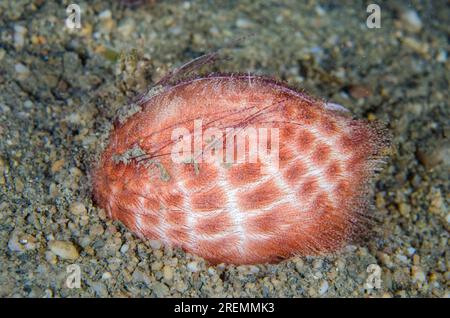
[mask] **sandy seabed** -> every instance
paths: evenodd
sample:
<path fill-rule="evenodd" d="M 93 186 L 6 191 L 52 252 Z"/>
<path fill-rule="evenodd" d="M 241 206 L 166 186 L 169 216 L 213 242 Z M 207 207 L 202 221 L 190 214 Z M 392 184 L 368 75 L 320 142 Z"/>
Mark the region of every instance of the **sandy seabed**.
<path fill-rule="evenodd" d="M 152 1 L 130 7 L 123 1 L 76 1 L 81 8 L 81 29 L 70 30 L 65 25 L 67 1 L 20 0 L 0 2 L 0 296 L 5 297 L 213 297 L 316 297 L 323 296 L 450 297 L 450 252 L 448 246 L 450 224 L 449 203 L 450 131 L 448 36 L 450 9 L 445 1 L 393 1 L 381 3 L 381 28 L 368 28 L 366 6 L 349 1 L 205 1 Z M 245 72 L 268 75 L 305 89 L 311 94 L 344 105 L 360 118 L 379 119 L 387 124 L 393 135 L 394 150 L 387 165 L 376 182 L 374 216 L 377 221 L 370 240 L 351 244 L 338 253 L 324 257 L 295 257 L 274 265 L 237 266 L 213 265 L 177 249 L 166 248 L 158 242 L 139 239 L 119 223 L 108 220 L 105 212 L 94 205 L 91 196 L 89 171 L 118 111 L 128 100 L 154 83 L 170 70 L 196 57 L 220 48 L 232 59 L 216 63 L 208 71 Z M 81 286 L 66 286 L 71 264 L 80 270 Z M 378 265 L 381 282 L 379 288 L 368 288 L 367 282 L 373 272 L 371 264 Z M 253 35 L 233 43 L 236 39 L 249 34 Z"/>

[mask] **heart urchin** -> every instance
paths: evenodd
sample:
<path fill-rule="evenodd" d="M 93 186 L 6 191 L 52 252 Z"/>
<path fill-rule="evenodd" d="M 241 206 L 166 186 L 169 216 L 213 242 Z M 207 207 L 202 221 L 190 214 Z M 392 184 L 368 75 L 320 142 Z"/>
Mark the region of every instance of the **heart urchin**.
<path fill-rule="evenodd" d="M 388 144 L 387 132 L 377 123 L 352 119 L 343 107 L 316 99 L 269 79 L 251 75 L 211 75 L 164 86 L 156 93 L 140 102 L 142 109 L 115 127 L 110 136 L 109 141 L 93 173 L 93 188 L 96 201 L 113 219 L 117 219 L 141 237 L 160 240 L 168 245 L 181 247 L 188 252 L 199 255 L 214 263 L 221 262 L 239 264 L 270 262 L 296 254 L 305 255 L 335 251 L 362 229 L 368 217 L 370 182 L 383 159 L 382 151 Z"/>

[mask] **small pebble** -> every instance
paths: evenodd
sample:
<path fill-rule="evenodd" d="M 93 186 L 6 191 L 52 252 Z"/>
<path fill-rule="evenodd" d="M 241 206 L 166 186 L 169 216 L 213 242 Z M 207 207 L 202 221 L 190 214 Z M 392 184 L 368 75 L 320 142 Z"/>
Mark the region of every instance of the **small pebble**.
<path fill-rule="evenodd" d="M 70 205 L 69 210 L 70 212 L 75 215 L 81 215 L 86 213 L 87 212 L 86 208 L 84 204 L 80 202 L 74 202 Z"/>
<path fill-rule="evenodd" d="M 327 281 L 323 281 L 320 283 L 319 290 L 319 295 L 323 295 L 328 291 L 329 285 Z"/>
<path fill-rule="evenodd" d="M 144 283 L 148 286 L 152 285 L 151 284 L 151 280 L 147 273 L 138 268 L 133 272 L 132 279 L 133 281 L 137 283 Z"/>
<path fill-rule="evenodd" d="M 107 280 L 111 278 L 112 276 L 113 275 L 109 272 L 104 272 L 102 275 L 102 280 Z"/>
<path fill-rule="evenodd" d="M 15 25 L 14 28 L 14 41 L 15 47 L 19 49 L 23 47 L 25 43 L 25 37 L 28 30 L 23 26 L 19 25 Z"/>
<path fill-rule="evenodd" d="M 28 67 L 23 64 L 19 63 L 17 64 L 15 64 L 15 71 L 19 80 L 24 80 L 28 78 L 30 74 L 30 71 Z"/>
<path fill-rule="evenodd" d="M 150 240 L 149 243 L 150 247 L 154 250 L 159 250 L 162 246 L 162 245 L 161 241 L 157 240 Z"/>
<path fill-rule="evenodd" d="M 434 146 L 423 149 L 419 149 L 417 152 L 417 156 L 420 162 L 428 169 L 432 169 L 436 167 L 441 164 L 444 166 L 450 166 L 450 142 L 444 141 L 438 141 Z"/>
<path fill-rule="evenodd" d="M 213 276 L 217 274 L 217 272 L 213 267 L 209 267 L 208 270 L 208 274 L 212 276 Z"/>
<path fill-rule="evenodd" d="M 319 5 L 316 5 L 315 7 L 315 11 L 317 15 L 322 16 L 326 15 L 326 12 L 324 8 Z"/>
<path fill-rule="evenodd" d="M 112 12 L 109 10 L 105 10 L 101 12 L 100 12 L 98 16 L 100 20 L 101 19 L 111 19 L 112 17 Z"/>
<path fill-rule="evenodd" d="M 96 236 L 98 236 L 104 233 L 104 229 L 102 225 L 100 224 L 94 224 L 96 225 L 92 225 L 89 230 L 89 234 L 91 237 Z"/>
<path fill-rule="evenodd" d="M 417 40 L 417 39 L 410 37 L 406 37 L 404 38 L 403 39 L 403 43 L 408 47 L 417 53 L 423 55 L 423 56 L 427 55 L 429 48 L 429 47 L 428 43 L 424 43 Z"/>
<path fill-rule="evenodd" d="M 48 244 L 50 251 L 52 252 L 56 255 L 63 259 L 72 260 L 76 260 L 79 256 L 79 254 L 74 244 L 68 241 L 50 241 Z"/>
<path fill-rule="evenodd" d="M 55 254 L 49 251 L 48 250 L 45 254 L 45 258 L 48 263 L 53 265 L 57 263 L 57 258 Z"/>
<path fill-rule="evenodd" d="M 163 263 L 159 261 L 157 261 L 153 263 L 152 262 L 151 267 L 152 271 L 158 271 L 162 269 L 163 265 Z"/>
<path fill-rule="evenodd" d="M 173 268 L 167 265 L 165 265 L 163 269 L 163 276 L 166 281 L 171 281 L 173 278 L 174 272 Z"/>
<path fill-rule="evenodd" d="M 103 283 L 99 282 L 95 282 L 91 284 L 91 286 L 94 291 L 98 297 L 103 297 L 103 298 L 108 296 L 108 292 L 106 287 Z"/>
<path fill-rule="evenodd" d="M 155 294 L 158 298 L 167 296 L 169 294 L 169 290 L 168 286 L 163 283 L 159 282 L 157 282 L 152 285 L 152 289 Z"/>
<path fill-rule="evenodd" d="M 295 267 L 297 272 L 300 273 L 304 270 L 303 269 L 304 264 L 303 260 L 299 258 L 295 262 Z"/>
<path fill-rule="evenodd" d="M 124 23 L 119 26 L 117 30 L 124 38 L 130 37 L 135 30 L 135 25 L 134 21 L 130 19 L 131 20 L 128 20 Z"/>
<path fill-rule="evenodd" d="M 446 51 L 444 50 L 439 50 L 439 52 L 436 57 L 436 61 L 440 63 L 445 63 L 447 61 L 448 55 Z"/>
<path fill-rule="evenodd" d="M 412 247 L 408 247 L 407 250 L 409 256 L 410 254 L 410 256 L 414 254 L 416 251 L 416 249 Z"/>
<path fill-rule="evenodd" d="M 399 254 L 397 254 L 396 257 L 400 262 L 404 263 L 408 263 L 408 259 L 405 255 Z"/>
<path fill-rule="evenodd" d="M 413 256 L 413 264 L 415 265 L 419 265 L 420 263 L 420 256 L 416 254 Z"/>
<path fill-rule="evenodd" d="M 120 251 L 123 255 L 124 254 L 129 250 L 129 246 L 128 244 L 124 244 L 120 249 Z"/>
<path fill-rule="evenodd" d="M 24 246 L 19 242 L 19 239 L 17 233 L 13 233 L 10 238 L 8 242 L 8 247 L 10 251 L 17 252 L 24 252 L 25 250 Z"/>
<path fill-rule="evenodd" d="M 421 30 L 423 25 L 421 20 L 417 12 L 413 10 L 405 10 L 407 11 L 403 11 L 400 15 L 402 22 L 404 22 L 406 29 L 412 32 L 417 32 Z"/>
<path fill-rule="evenodd" d="M 64 165 L 65 161 L 64 159 L 61 159 L 56 161 L 52 164 L 51 168 L 51 172 L 54 173 L 59 172 Z"/>
<path fill-rule="evenodd" d="M 323 264 L 323 261 L 320 259 L 316 259 L 313 263 L 313 268 L 316 269 L 316 270 L 321 268 Z"/>
<path fill-rule="evenodd" d="M 187 264 L 187 269 L 192 272 L 197 272 L 199 270 L 198 265 L 198 263 L 194 261 Z"/>
<path fill-rule="evenodd" d="M 412 276 L 414 282 L 418 282 L 422 283 L 426 281 L 426 276 L 424 272 L 423 271 L 420 266 L 412 266 L 411 272 L 411 276 Z"/>
<path fill-rule="evenodd" d="M 372 92 L 369 87 L 362 85 L 351 85 L 349 89 L 349 92 L 352 97 L 356 99 L 360 99 L 370 97 L 372 94 Z"/>
<path fill-rule="evenodd" d="M 239 28 L 248 29 L 246 28 L 251 28 L 253 24 L 250 20 L 242 18 L 239 18 L 236 22 L 236 26 Z"/>

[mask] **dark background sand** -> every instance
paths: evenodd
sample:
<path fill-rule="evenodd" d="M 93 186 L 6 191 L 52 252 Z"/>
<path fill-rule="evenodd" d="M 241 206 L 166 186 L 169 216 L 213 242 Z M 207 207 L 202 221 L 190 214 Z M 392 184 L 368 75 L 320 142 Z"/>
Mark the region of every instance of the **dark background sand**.
<path fill-rule="evenodd" d="M 156 1 L 131 8 L 118 1 L 80 1 L 82 29 L 70 31 L 65 26 L 67 1 L 0 1 L 0 295 L 4 297 L 131 296 L 282 296 L 286 297 L 347 296 L 449 296 L 450 254 L 448 246 L 450 222 L 449 202 L 449 72 L 448 47 L 450 10 L 445 1 L 381 1 L 381 29 L 369 29 L 366 25 L 366 3 L 349 1 L 208 1 L 188 2 Z M 387 123 L 394 137 L 394 151 L 376 186 L 375 233 L 369 241 L 350 245 L 338 254 L 325 257 L 296 257 L 276 265 L 240 266 L 210 266 L 199 258 L 138 239 L 118 223 L 107 220 L 104 213 L 93 205 L 90 194 L 89 169 L 102 144 L 116 112 L 130 98 L 156 81 L 168 71 L 200 55 L 219 48 L 233 59 L 206 69 L 210 71 L 247 72 L 270 75 L 305 89 L 312 94 L 345 105 L 359 118 L 378 119 Z M 369 263 L 381 266 L 381 289 L 365 288 Z M 81 288 L 66 288 L 67 268 L 69 264 L 79 264 L 81 272 Z M 252 33 L 251 37 L 231 45 L 233 40 Z"/>

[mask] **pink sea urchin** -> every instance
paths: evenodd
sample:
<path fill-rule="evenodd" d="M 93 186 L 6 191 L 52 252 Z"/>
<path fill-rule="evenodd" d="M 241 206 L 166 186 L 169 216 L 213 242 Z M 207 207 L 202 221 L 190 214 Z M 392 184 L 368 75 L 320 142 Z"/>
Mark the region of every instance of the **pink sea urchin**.
<path fill-rule="evenodd" d="M 214 263 L 226 263 L 243 264 L 271 262 L 296 254 L 305 255 L 335 251 L 359 230 L 367 216 L 370 181 L 383 158 L 381 153 L 388 143 L 385 130 L 378 124 L 352 119 L 342 106 L 326 103 L 266 78 L 250 75 L 225 76 L 215 75 L 193 79 L 167 86 L 158 93 L 142 102 L 142 109 L 114 128 L 107 145 L 93 173 L 94 196 L 99 206 L 105 209 L 110 217 L 117 219 L 141 237 L 160 240 L 168 245 L 181 247 Z M 237 134 L 251 127 L 258 132 L 266 131 L 265 146 L 278 158 L 255 156 L 256 160 L 248 160 L 253 155 L 251 141 L 256 140 L 261 144 L 260 135 L 254 140 L 246 133 L 243 160 L 238 160 Z M 174 149 L 183 149 L 182 144 L 194 150 L 185 161 L 174 160 Z M 214 138 L 205 138 L 209 128 L 215 128 Z M 204 160 L 205 151 L 211 153 L 215 160 Z M 186 134 L 173 137 L 176 130 Z M 224 160 L 226 152 L 232 161 Z M 187 135 L 193 139 L 180 140 Z M 212 147 L 212 139 L 219 142 Z"/>

